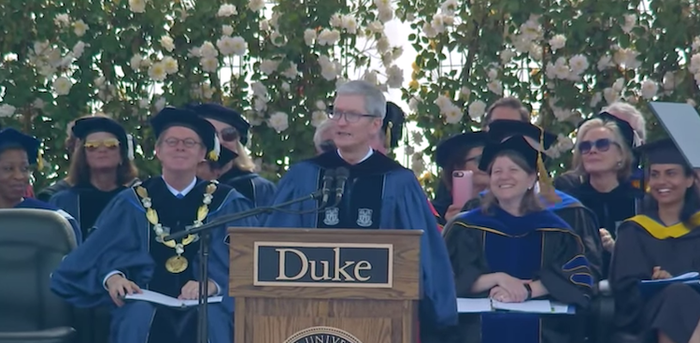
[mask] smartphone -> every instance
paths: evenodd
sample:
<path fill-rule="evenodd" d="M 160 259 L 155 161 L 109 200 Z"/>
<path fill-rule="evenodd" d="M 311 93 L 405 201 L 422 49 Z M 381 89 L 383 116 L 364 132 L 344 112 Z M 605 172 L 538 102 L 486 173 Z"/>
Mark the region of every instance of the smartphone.
<path fill-rule="evenodd" d="M 453 205 L 458 205 L 456 206 L 462 207 L 472 198 L 473 182 L 473 172 L 464 170 L 457 170 L 452 172 L 452 191 Z"/>

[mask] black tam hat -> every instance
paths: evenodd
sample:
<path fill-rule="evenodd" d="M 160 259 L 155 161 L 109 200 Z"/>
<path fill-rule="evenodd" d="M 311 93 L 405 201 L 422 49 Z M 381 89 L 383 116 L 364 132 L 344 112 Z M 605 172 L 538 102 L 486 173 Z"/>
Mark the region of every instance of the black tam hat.
<path fill-rule="evenodd" d="M 103 117 L 87 117 L 76 120 L 72 130 L 73 135 L 80 140 L 85 141 L 86 137 L 92 133 L 99 132 L 106 132 L 115 136 L 119 142 L 122 155 L 122 157 L 133 160 L 133 139 L 120 124 L 111 118 Z"/>
<path fill-rule="evenodd" d="M 13 128 L 9 127 L 0 131 L 0 150 L 4 150 L 4 148 L 15 147 L 25 150 L 27 154 L 29 165 L 38 164 L 38 168 L 42 170 L 42 158 L 40 148 L 40 141 L 34 137 L 25 134 Z"/>
<path fill-rule="evenodd" d="M 150 120 L 152 127 L 157 138 L 169 128 L 174 126 L 185 127 L 195 131 L 202 141 L 207 150 L 207 159 L 213 161 L 217 161 L 219 157 L 221 149 L 220 143 L 213 125 L 205 119 L 199 116 L 194 112 L 188 109 L 183 109 L 171 107 L 167 107 L 162 110 Z"/>
<path fill-rule="evenodd" d="M 406 116 L 404 111 L 399 106 L 392 102 L 387 102 L 386 109 L 386 115 L 383 120 L 382 130 L 385 133 L 386 139 L 385 145 L 391 149 L 398 147 L 398 144 L 402 137 L 403 131 L 403 126 Z"/>
<path fill-rule="evenodd" d="M 446 168 L 452 156 L 455 152 L 460 150 L 459 147 L 468 147 L 469 149 L 480 146 L 485 146 L 488 141 L 488 133 L 483 131 L 479 131 L 475 132 L 469 132 L 458 134 L 446 139 L 440 143 L 438 145 L 435 152 L 435 159 L 438 166 L 442 168 Z"/>
<path fill-rule="evenodd" d="M 217 120 L 232 126 L 238 131 L 241 144 L 246 145 L 248 141 L 250 125 L 248 121 L 238 112 L 234 110 L 215 103 L 206 103 L 202 104 L 190 104 L 185 107 L 190 109 L 202 117 L 210 119 Z"/>

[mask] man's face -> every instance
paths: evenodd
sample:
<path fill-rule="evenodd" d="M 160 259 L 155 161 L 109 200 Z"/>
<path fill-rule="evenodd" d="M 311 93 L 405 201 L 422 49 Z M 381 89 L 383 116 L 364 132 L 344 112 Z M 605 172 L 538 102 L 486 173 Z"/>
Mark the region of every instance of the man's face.
<path fill-rule="evenodd" d="M 493 109 L 491 113 L 491 117 L 489 119 L 489 124 L 494 121 L 499 120 L 508 120 L 523 121 L 520 112 L 516 109 L 510 107 L 504 106 L 500 106 Z M 485 131 L 488 131 L 488 126 L 486 126 Z"/>
<path fill-rule="evenodd" d="M 382 121 L 379 117 L 366 113 L 364 97 L 357 95 L 341 95 L 335 98 L 333 109 L 334 113 L 333 117 L 334 123 L 332 126 L 333 136 L 333 140 L 338 148 L 342 150 L 354 149 L 363 146 L 369 146 L 371 141 L 372 137 L 376 135 L 381 125 Z"/>
<path fill-rule="evenodd" d="M 196 171 L 198 165 L 205 157 L 206 153 L 206 149 L 199 136 L 196 132 L 191 129 L 184 127 L 175 126 L 168 129 L 163 133 L 159 143 L 156 147 L 156 156 L 160 161 L 164 169 L 176 171 Z"/>

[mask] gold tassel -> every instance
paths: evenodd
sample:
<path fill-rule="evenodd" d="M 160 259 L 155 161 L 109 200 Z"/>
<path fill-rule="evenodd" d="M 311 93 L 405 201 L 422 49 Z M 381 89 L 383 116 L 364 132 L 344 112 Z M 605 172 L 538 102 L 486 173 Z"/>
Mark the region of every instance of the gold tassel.
<path fill-rule="evenodd" d="M 552 204 L 560 203 L 562 200 L 556 193 L 550 177 L 546 169 L 542 155 L 545 153 L 543 151 L 545 146 L 544 141 L 545 132 L 543 128 L 540 128 L 541 132 L 539 142 L 541 151 L 538 151 L 537 158 L 537 167 L 539 176 L 540 192 L 549 203 Z"/>
<path fill-rule="evenodd" d="M 42 171 L 44 167 L 43 160 L 43 153 L 41 149 L 38 150 L 37 160 L 37 164 L 38 170 Z"/>
<path fill-rule="evenodd" d="M 385 133 L 386 138 L 385 141 L 385 145 L 389 150 L 391 147 L 391 130 L 393 126 L 393 122 L 389 122 Z"/>
<path fill-rule="evenodd" d="M 209 152 L 208 157 L 210 161 L 218 161 L 219 155 L 214 151 L 213 150 Z"/>

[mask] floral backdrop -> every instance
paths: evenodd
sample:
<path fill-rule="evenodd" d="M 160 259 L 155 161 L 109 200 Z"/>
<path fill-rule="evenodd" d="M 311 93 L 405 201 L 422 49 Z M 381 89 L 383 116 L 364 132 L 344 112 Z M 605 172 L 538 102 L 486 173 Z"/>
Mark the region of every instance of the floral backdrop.
<path fill-rule="evenodd" d="M 290 164 L 315 154 L 311 141 L 315 126 L 325 119 L 325 108 L 332 100 L 334 87 L 350 78 L 362 77 L 384 89 L 400 91 L 413 129 L 406 131 L 404 148 L 414 170 L 430 191 L 435 180 L 430 158 L 436 143 L 450 134 L 475 129 L 488 104 L 507 94 L 518 97 L 531 107 L 538 123 L 561 136 L 553 152 L 560 168 L 567 162 L 577 122 L 615 100 L 626 100 L 645 112 L 648 100 L 696 103 L 700 99 L 697 84 L 700 80 L 700 40 L 694 33 L 700 32 L 700 4 L 683 0 L 646 1 L 596 0 L 559 1 L 541 0 L 462 1 L 412 0 L 279 0 L 271 2 L 262 0 L 101 0 L 9 0 L 0 2 L 0 123 L 21 128 L 43 139 L 45 170 L 35 174 L 39 188 L 63 176 L 68 162 L 63 145 L 69 120 L 100 111 L 120 120 L 139 142 L 136 161 L 144 176 L 157 172 L 148 118 L 166 105 L 180 105 L 194 101 L 216 101 L 242 111 L 254 126 L 250 150 L 263 175 L 276 180 Z M 409 66 L 396 63 L 406 49 L 389 40 L 385 26 L 400 21 L 416 62 Z M 648 117 L 652 138 L 659 131 Z"/>

